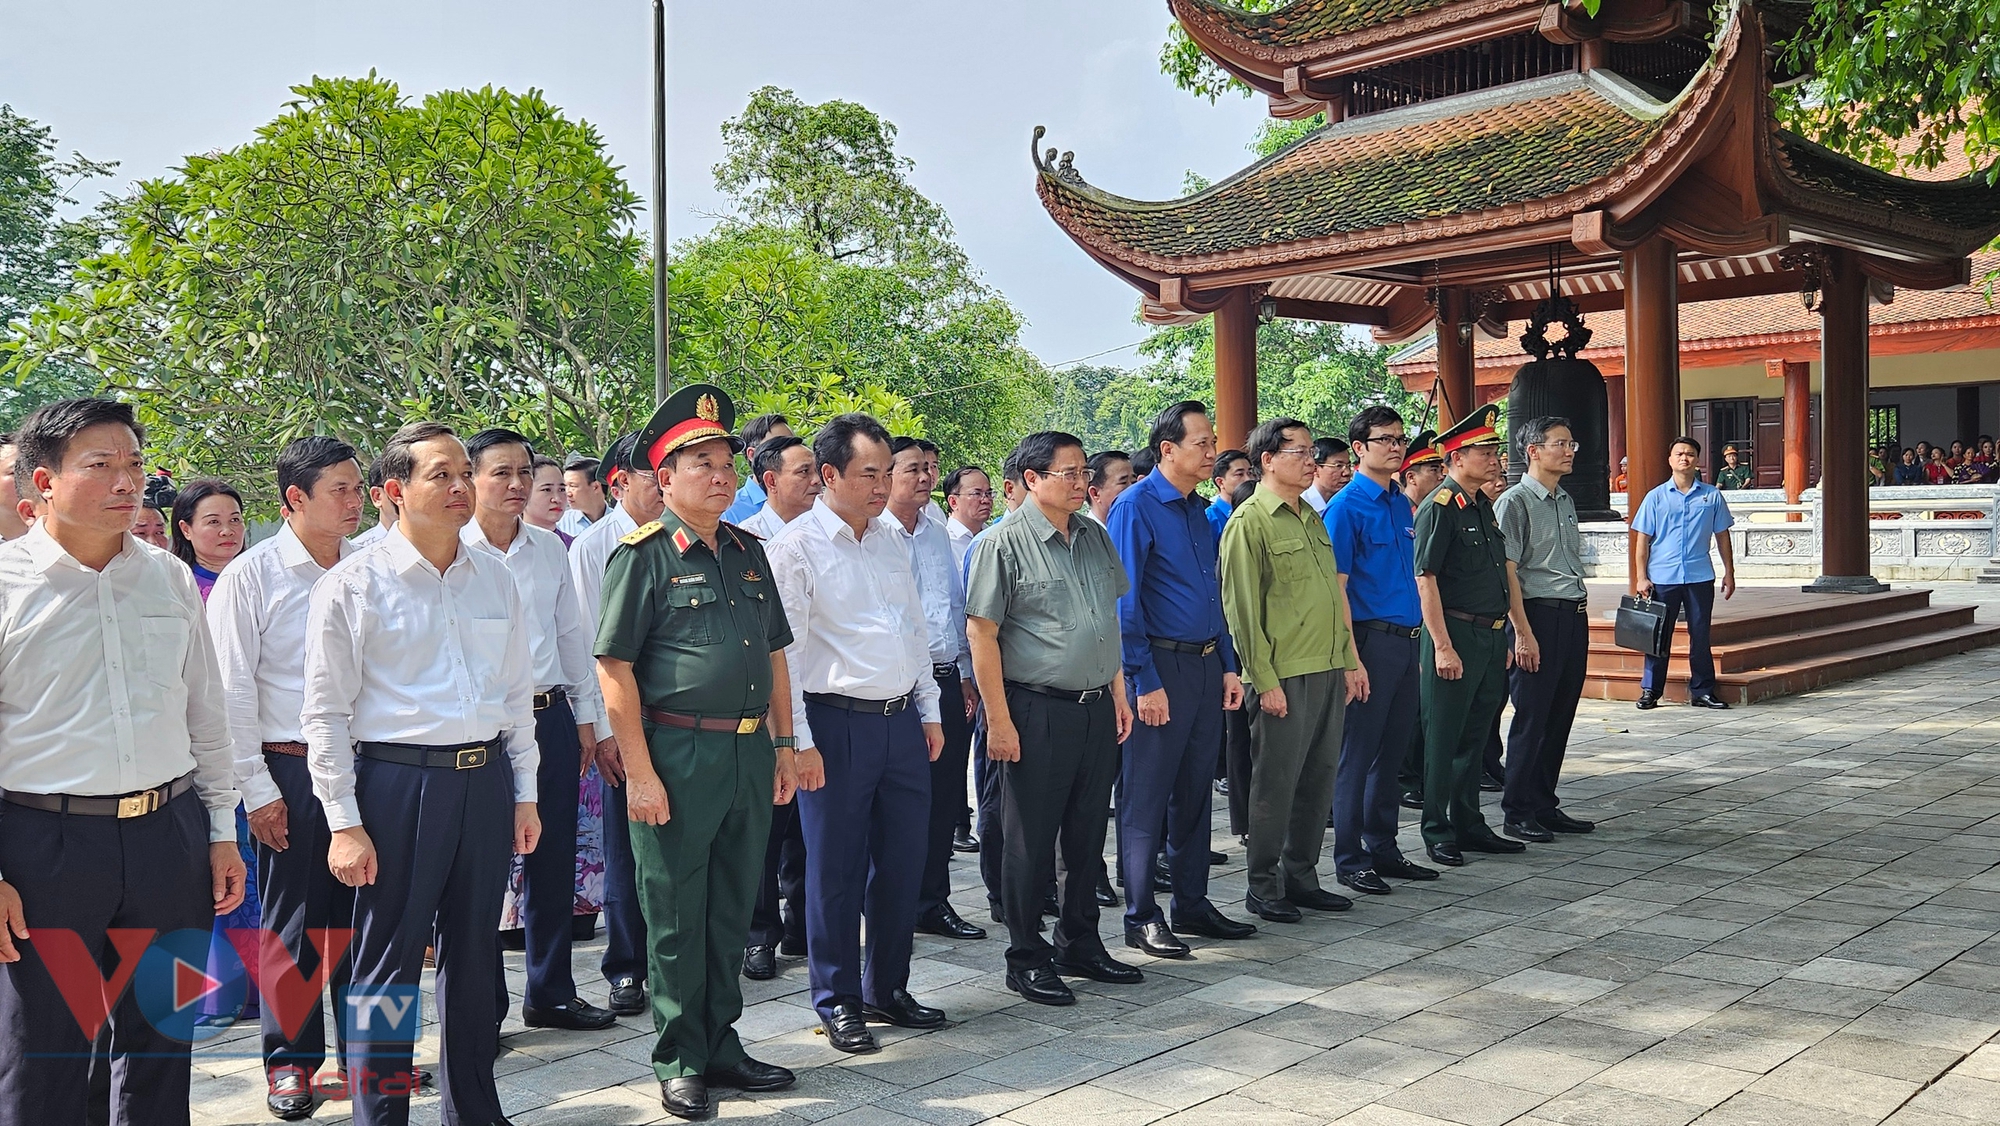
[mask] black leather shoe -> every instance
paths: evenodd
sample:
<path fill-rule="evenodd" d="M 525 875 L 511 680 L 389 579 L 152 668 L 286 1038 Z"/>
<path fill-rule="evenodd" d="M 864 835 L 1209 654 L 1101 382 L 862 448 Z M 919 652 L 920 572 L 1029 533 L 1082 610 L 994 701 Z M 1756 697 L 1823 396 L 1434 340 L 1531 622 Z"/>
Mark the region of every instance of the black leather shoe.
<path fill-rule="evenodd" d="M 980 842 L 965 828 L 960 828 L 955 830 L 951 843 L 954 852 L 965 853 L 978 853 L 980 849 Z"/>
<path fill-rule="evenodd" d="M 1657 692 L 1642 689 L 1636 704 L 1637 710 L 1652 710 L 1658 706 L 1659 696 Z"/>
<path fill-rule="evenodd" d="M 830 1045 L 843 1052 L 855 1054 L 865 1054 L 877 1051 L 880 1047 L 867 1027 L 864 1007 L 858 1003 L 844 1002 L 835 1005 L 830 1015 L 822 1017 L 821 1024 Z"/>
<path fill-rule="evenodd" d="M 1118 905 L 1119 901 L 1116 893 L 1111 886 L 1108 874 L 1101 874 L 1094 892 L 1095 903 L 1101 907 L 1110 907 Z"/>
<path fill-rule="evenodd" d="M 917 1029 L 929 1029 L 943 1026 L 947 1015 L 941 1010 L 921 1005 L 904 988 L 893 991 L 889 999 L 881 1004 L 862 1004 L 863 1012 L 869 1020 L 901 1027 Z"/>
<path fill-rule="evenodd" d="M 1028 1001 L 1051 1006 L 1067 1006 L 1075 1003 L 1075 995 L 1050 966 L 1045 965 L 1022 971 L 1008 970 L 1004 981 L 1008 988 L 1018 993 Z"/>
<path fill-rule="evenodd" d="M 552 1028 L 576 1031 L 589 1031 L 605 1029 L 615 1023 L 616 1015 L 610 1011 L 589 1004 L 577 997 L 559 1006 L 539 1008 L 522 1004 L 522 1019 L 526 1026 Z"/>
<path fill-rule="evenodd" d="M 1378 876 L 1389 878 L 1423 881 L 1437 880 L 1440 874 L 1435 870 L 1411 863 L 1405 858 L 1399 856 L 1391 860 L 1375 859 L 1374 870 Z"/>
<path fill-rule="evenodd" d="M 661 1085 L 661 1099 L 664 1108 L 674 1116 L 689 1120 L 705 1118 L 712 1112 L 713 1106 L 704 1078 L 693 1076 L 685 1076 L 663 1081 Z"/>
<path fill-rule="evenodd" d="M 1728 710 L 1730 705 L 1718 698 L 1713 696 L 1692 697 L 1689 702 L 1691 707 L 1718 710 Z"/>
<path fill-rule="evenodd" d="M 1488 854 L 1505 854 L 1520 853 L 1526 851 L 1526 845 L 1520 841 L 1507 839 L 1490 833 L 1480 836 L 1475 836 L 1461 842 L 1461 848 Z"/>
<path fill-rule="evenodd" d="M 795 1081 L 795 1074 L 788 1069 L 746 1057 L 731 1067 L 710 1069 L 703 1077 L 708 1086 L 754 1092 L 781 1090 L 791 1087 Z"/>
<path fill-rule="evenodd" d="M 1190 955 L 1190 948 L 1173 934 L 1164 919 L 1159 919 L 1138 927 L 1128 926 L 1125 931 L 1125 944 L 1129 947 L 1158 958 L 1174 959 L 1185 958 Z"/>
<path fill-rule="evenodd" d="M 1361 893 L 1371 895 L 1391 895 L 1393 890 L 1374 870 L 1364 869 L 1356 872 L 1337 875 L 1338 880 L 1341 884 Z"/>
<path fill-rule="evenodd" d="M 1171 869 L 1169 868 L 1167 859 L 1163 853 L 1156 860 L 1154 868 L 1153 887 L 1155 892 L 1169 892 L 1173 891 Z"/>
<path fill-rule="evenodd" d="M 948 904 L 941 904 L 920 917 L 916 929 L 920 932 L 948 938 L 964 940 L 978 940 L 987 937 L 986 930 L 966 921 Z"/>
<path fill-rule="evenodd" d="M 788 935 L 781 939 L 778 949 L 779 954 L 784 957 L 793 958 L 802 958 L 807 956 L 808 950 L 805 937 L 802 933 L 796 936 Z"/>
<path fill-rule="evenodd" d="M 296 1121 L 310 1118 L 314 1110 L 314 1096 L 306 1076 L 302 1069 L 295 1067 L 286 1067 L 270 1073 L 266 1107 L 274 1117 L 286 1121 Z"/>
<path fill-rule="evenodd" d="M 1453 843 L 1437 843 L 1426 845 L 1427 855 L 1435 862 L 1446 866 L 1455 867 L 1464 865 L 1465 861 L 1458 845 Z"/>
<path fill-rule="evenodd" d="M 1399 804 L 1404 808 L 1415 810 L 1422 810 L 1424 806 L 1423 794 L 1413 791 L 1404 791 L 1399 798 Z"/>
<path fill-rule="evenodd" d="M 1321 889 L 1288 889 L 1287 900 L 1297 907 L 1326 912 L 1339 912 L 1349 910 L 1353 905 L 1352 900 L 1344 896 Z"/>
<path fill-rule="evenodd" d="M 1228 860 L 1227 854 L 1220 851 L 1210 850 L 1208 855 L 1209 857 L 1209 864 L 1211 867 L 1224 865 Z"/>
<path fill-rule="evenodd" d="M 1254 925 L 1238 921 L 1225 916 L 1211 904 L 1204 902 L 1201 910 L 1185 917 L 1176 913 L 1173 919 L 1173 929 L 1180 934 L 1187 934 L 1223 940 L 1237 940 L 1247 938 L 1255 934 L 1257 929 Z"/>
<path fill-rule="evenodd" d="M 609 1010 L 617 1015 L 624 1016 L 636 1015 L 645 1011 L 647 1004 L 644 986 L 636 977 L 621 977 L 612 981 L 609 997 Z"/>
<path fill-rule="evenodd" d="M 1556 833 L 1584 834 L 1594 831 L 1594 823 L 1569 816 L 1558 809 L 1550 811 L 1539 819 L 1543 826 Z"/>
<path fill-rule="evenodd" d="M 1482 775 L 1479 788 L 1481 792 L 1498 793 L 1504 791 L 1504 781 L 1488 773 Z"/>
<path fill-rule="evenodd" d="M 743 977 L 752 980 L 768 980 L 776 976 L 776 951 L 773 946 L 766 944 L 758 944 L 746 947 L 744 956 Z"/>
<path fill-rule="evenodd" d="M 1106 952 L 1094 951 L 1084 959 L 1066 959 L 1058 955 L 1051 965 L 1058 975 L 1084 978 L 1110 984 L 1136 984 L 1143 980 L 1143 973 L 1137 968 L 1114 960 Z"/>
<path fill-rule="evenodd" d="M 1299 923 L 1303 917 L 1298 908 L 1286 900 L 1262 900 L 1253 893 L 1246 893 L 1245 907 L 1251 912 L 1269 921 L 1288 923 Z"/>
<path fill-rule="evenodd" d="M 1507 821 L 1503 823 L 1503 831 L 1506 835 L 1525 841 L 1540 843 L 1547 843 L 1553 841 L 1555 835 L 1537 821 L 1529 820 L 1524 822 Z"/>

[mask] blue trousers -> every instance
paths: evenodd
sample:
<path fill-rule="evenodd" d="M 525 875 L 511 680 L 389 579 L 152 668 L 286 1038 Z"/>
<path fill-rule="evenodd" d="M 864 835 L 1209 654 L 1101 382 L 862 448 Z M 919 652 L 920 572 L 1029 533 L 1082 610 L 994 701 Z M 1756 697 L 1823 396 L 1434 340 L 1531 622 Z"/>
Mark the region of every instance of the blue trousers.
<path fill-rule="evenodd" d="M 807 717 L 825 768 L 826 784 L 819 790 L 800 793 L 800 815 L 806 846 L 806 923 L 809 975 L 814 1007 L 824 1018 L 839 1003 L 886 1003 L 894 991 L 907 988 L 919 886 L 924 870 L 931 805 L 929 755 L 916 710 L 911 706 L 892 716 L 869 715 L 808 701 Z M 864 918 L 868 935 L 865 964 L 860 936 Z"/>
<path fill-rule="evenodd" d="M 443 1053 L 438 1075 L 444 1126 L 476 1126 L 503 1118 L 494 1076 L 499 1017 L 493 984 L 500 955 L 497 923 L 503 902 L 511 851 L 514 803 L 511 770 L 496 747 L 484 766 L 465 770 L 424 768 L 357 756 L 355 797 L 379 861 L 376 882 L 355 889 L 356 940 L 353 949 L 353 980 L 356 987 L 419 986 L 426 944 L 436 945 L 436 999 Z M 403 1039 L 352 1038 L 348 1044 L 348 1069 L 356 1126 L 407 1126 L 414 1041 Z"/>
<path fill-rule="evenodd" d="M 606 930 L 606 947 L 600 961 L 601 972 L 608 983 L 628 979 L 643 983 L 649 978 L 646 929 L 637 883 L 625 788 L 606 778 L 603 790 L 603 847 L 605 859 L 605 888 L 602 914 Z"/>
<path fill-rule="evenodd" d="M 1336 773 L 1333 808 L 1335 869 L 1342 877 L 1373 868 L 1377 862 L 1402 858 L 1396 839 L 1399 821 L 1399 775 L 1414 734 L 1420 708 L 1419 639 L 1360 628 L 1354 634 L 1356 649 L 1369 678 L 1369 697 L 1346 704 L 1342 749 Z"/>
<path fill-rule="evenodd" d="M 1223 735 L 1223 667 L 1220 652 L 1202 656 L 1155 648 L 1151 656 L 1168 698 L 1169 722 L 1158 727 L 1135 721 L 1123 751 L 1120 772 L 1121 790 L 1117 807 L 1122 876 L 1127 889 L 1126 928 L 1142 927 L 1160 918 L 1152 884 L 1156 858 L 1164 845 L 1172 878 L 1174 912 L 1178 916 L 1198 915 L 1207 904 L 1212 782 Z"/>
<path fill-rule="evenodd" d="M 524 1003 L 541 1008 L 561 1005 L 578 996 L 571 965 L 572 923 L 575 908 L 577 819 L 581 752 L 573 710 L 567 700 L 560 698 L 535 714 L 540 758 L 537 779 L 538 809 L 542 833 L 537 849 L 523 858 L 523 918 L 527 979 Z"/>
<path fill-rule="evenodd" d="M 1714 665 L 1710 644 L 1710 630 L 1714 597 L 1714 581 L 1689 584 L 1656 584 L 1654 598 L 1665 604 L 1665 611 L 1671 623 L 1684 609 L 1689 642 L 1690 679 L 1688 689 L 1691 698 L 1713 695 L 1716 686 Z M 1642 689 L 1662 693 L 1667 676 L 1669 657 L 1646 657 Z"/>
<path fill-rule="evenodd" d="M 266 753 L 265 763 L 286 804 L 288 827 L 287 849 L 279 853 L 258 842 L 257 877 L 263 904 L 263 927 L 279 937 L 300 974 L 310 977 L 319 967 L 320 952 L 315 931 L 352 927 L 354 891 L 334 878 L 326 863 L 330 837 L 323 806 L 313 792 L 306 758 Z M 261 1014 L 263 1052 L 267 1072 L 299 1067 L 310 1080 L 326 1060 L 325 1024 L 321 1008 L 311 1009 L 295 1036 L 285 1036 L 280 1014 L 265 1004 Z M 351 978 L 351 960 L 344 956 L 327 977 L 336 998 Z M 266 981 L 289 967 L 268 962 L 261 970 Z M 337 1021 L 338 1058 L 345 1057 L 345 1044 Z"/>

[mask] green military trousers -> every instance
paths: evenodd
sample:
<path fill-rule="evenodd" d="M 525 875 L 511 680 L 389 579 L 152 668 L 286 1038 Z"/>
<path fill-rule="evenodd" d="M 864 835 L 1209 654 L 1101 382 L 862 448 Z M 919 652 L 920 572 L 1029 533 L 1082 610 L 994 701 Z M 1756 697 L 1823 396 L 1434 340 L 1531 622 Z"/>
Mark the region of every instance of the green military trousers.
<path fill-rule="evenodd" d="M 666 728 L 647 723 L 651 758 L 668 794 L 670 820 L 659 826 L 630 821 L 638 895 L 646 925 L 651 998 L 658 1042 L 651 1057 L 659 1080 L 699 1075 L 743 1061 L 746 1055 L 734 1027 L 743 1007 L 740 974 L 753 907 L 759 888 L 771 817 L 774 751 L 767 731 L 743 735 Z"/>
<path fill-rule="evenodd" d="M 1446 618 L 1446 629 L 1464 667 L 1459 680 L 1444 680 L 1436 673 L 1435 646 L 1427 630 L 1422 640 L 1421 700 L 1424 738 L 1424 800 L 1422 832 L 1426 844 L 1458 843 L 1493 835 L 1481 812 L 1479 787 L 1482 757 L 1494 719 L 1504 702 L 1507 688 L 1506 632 Z"/>

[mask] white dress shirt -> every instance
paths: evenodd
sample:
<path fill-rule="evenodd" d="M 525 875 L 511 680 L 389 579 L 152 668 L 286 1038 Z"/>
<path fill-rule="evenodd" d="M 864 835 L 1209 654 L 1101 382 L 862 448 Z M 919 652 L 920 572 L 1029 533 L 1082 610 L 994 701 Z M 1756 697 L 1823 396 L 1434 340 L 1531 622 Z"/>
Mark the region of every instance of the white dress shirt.
<path fill-rule="evenodd" d="M 578 601 L 593 653 L 601 615 L 601 592 L 609 558 L 624 536 L 636 530 L 636 522 L 621 505 L 577 536 L 569 549 L 569 562 L 574 593 Z M 595 724 L 595 735 L 598 741 L 613 737 L 606 717 Z"/>
<path fill-rule="evenodd" d="M 593 520 L 580 509 L 572 507 L 566 509 L 563 515 L 558 519 L 557 529 L 575 538 L 596 524 L 604 522 L 617 507 L 615 501 L 608 501 L 605 515 Z"/>
<path fill-rule="evenodd" d="M 287 523 L 277 534 L 246 549 L 221 572 L 210 593 L 206 614 L 216 651 L 235 758 L 235 781 L 247 810 L 254 811 L 283 797 L 264 760 L 263 742 L 304 742 L 301 732 L 308 604 L 312 585 L 326 573 Z M 359 549 L 344 539 L 339 546 L 342 559 Z"/>
<path fill-rule="evenodd" d="M 193 771 L 195 788 L 209 815 L 211 842 L 235 841 L 235 804 L 229 732 L 215 656 L 192 572 L 175 556 L 125 535 L 123 549 L 99 572 L 77 561 L 39 524 L 0 548 L 0 789 L 24 793 L 113 796 L 161 786 Z"/>
<path fill-rule="evenodd" d="M 980 530 L 967 528 L 964 523 L 954 518 L 947 518 L 946 525 L 948 536 L 954 559 L 955 568 L 962 577 L 966 571 L 965 560 L 971 549 L 972 543 Z"/>
<path fill-rule="evenodd" d="M 806 719 L 805 692 L 837 694 L 865 700 L 888 700 L 913 692 L 921 722 L 940 722 L 940 691 L 930 671 L 929 644 L 923 603 L 907 549 L 878 518 L 860 539 L 821 499 L 765 546 L 794 640 L 785 651 L 792 693 L 794 730 L 801 748 L 816 746 Z"/>
<path fill-rule="evenodd" d="M 501 559 L 513 578 L 529 633 L 530 659 L 538 693 L 562 686 L 567 692 L 577 725 L 596 724 L 605 718 L 593 652 L 595 632 L 581 614 L 569 566 L 568 550 L 556 533 L 519 521 L 516 534 L 505 552 L 491 544 L 475 518 L 467 523 L 460 534 L 464 543 Z"/>
<path fill-rule="evenodd" d="M 1317 513 L 1323 515 L 1331 499 L 1330 495 L 1323 495 L 1318 485 L 1314 483 L 1306 488 L 1301 495 L 1301 499 Z"/>
<path fill-rule="evenodd" d="M 931 663 L 957 665 L 962 678 L 972 677 L 971 657 L 965 629 L 965 595 L 963 575 L 952 552 L 945 521 L 934 505 L 926 502 L 920 511 L 915 532 L 906 531 L 900 519 L 886 510 L 881 519 L 909 549 L 926 619 Z"/>
<path fill-rule="evenodd" d="M 355 535 L 349 542 L 355 547 L 360 548 L 371 546 L 384 538 L 391 529 L 390 526 L 379 523 Z"/>
<path fill-rule="evenodd" d="M 736 526 L 767 542 L 773 539 L 787 524 L 771 505 L 767 502 L 762 508 Z"/>
<path fill-rule="evenodd" d="M 302 729 L 315 790 L 335 831 L 362 825 L 355 797 L 354 742 L 367 741 L 453 746 L 500 738 L 513 770 L 515 802 L 536 800 L 538 755 L 533 714 L 534 679 L 529 640 L 514 581 L 503 563 L 492 554 L 461 545 L 454 561 L 440 574 L 400 532 L 347 557 L 316 582 L 310 594 Z"/>

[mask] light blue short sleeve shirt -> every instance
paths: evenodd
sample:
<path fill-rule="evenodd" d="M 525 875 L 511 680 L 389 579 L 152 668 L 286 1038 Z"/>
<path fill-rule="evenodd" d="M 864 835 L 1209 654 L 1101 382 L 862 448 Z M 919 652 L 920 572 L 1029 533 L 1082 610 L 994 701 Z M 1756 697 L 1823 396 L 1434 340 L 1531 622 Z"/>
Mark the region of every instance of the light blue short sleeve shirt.
<path fill-rule="evenodd" d="M 1721 492 L 1712 485 L 1697 480 L 1685 494 L 1676 488 L 1671 478 L 1648 493 L 1631 521 L 1632 529 L 1651 538 L 1647 575 L 1654 584 L 1679 585 L 1713 581 L 1716 577 L 1709 547 L 1712 537 L 1732 527 L 1735 521 Z"/>

